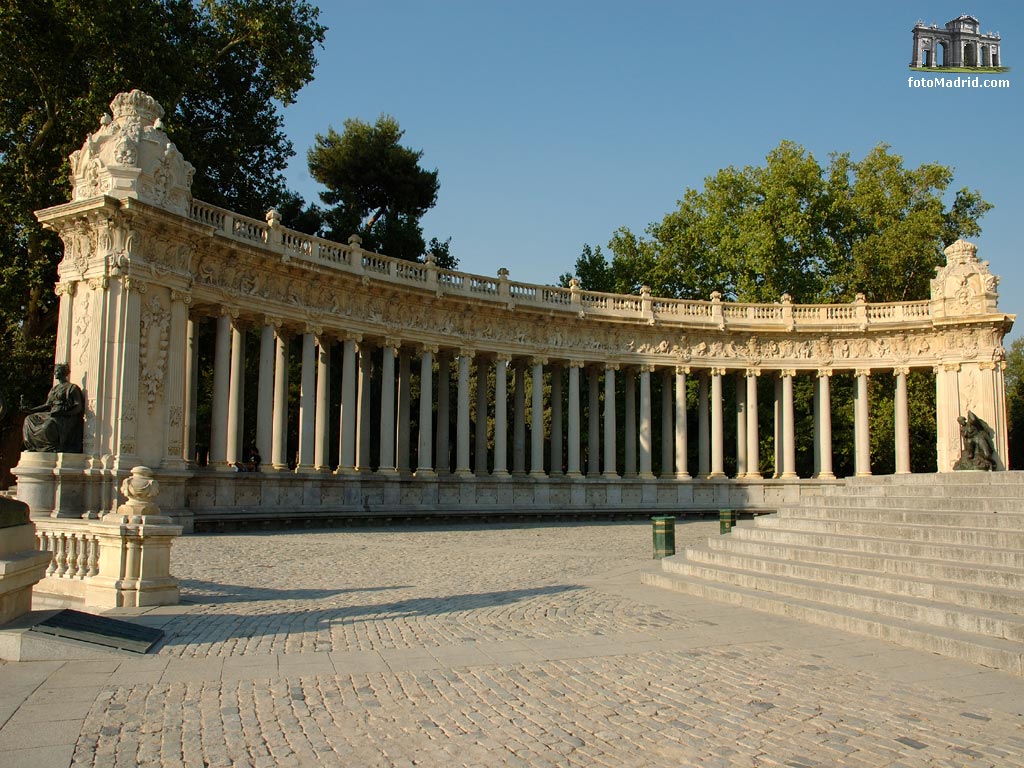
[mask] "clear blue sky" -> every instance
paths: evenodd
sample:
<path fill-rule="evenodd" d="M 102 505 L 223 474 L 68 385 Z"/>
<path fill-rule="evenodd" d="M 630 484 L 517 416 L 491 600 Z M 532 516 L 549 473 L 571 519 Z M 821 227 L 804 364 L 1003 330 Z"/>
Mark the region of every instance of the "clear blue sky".
<path fill-rule="evenodd" d="M 1002 278 L 1000 308 L 1024 316 L 1024 266 L 1020 246 L 1024 215 L 1024 103 L 1024 3 L 1016 2 L 782 2 L 607 2 L 600 0 L 485 2 L 478 0 L 350 0 L 322 3 L 321 21 L 330 28 L 315 79 L 285 111 L 286 129 L 298 152 L 288 171 L 289 184 L 311 201 L 321 191 L 308 175 L 305 156 L 316 135 L 352 116 L 373 122 L 382 112 L 395 116 L 405 130 L 404 144 L 424 151 L 423 165 L 440 170 L 439 204 L 423 219 L 426 236 L 450 237 L 462 270 L 489 275 L 506 266 L 515 280 L 548 284 L 572 267 L 584 243 L 604 245 L 619 225 L 638 232 L 673 208 L 686 187 L 702 187 L 704 178 L 725 166 L 759 164 L 780 139 L 793 139 L 825 163 L 830 151 L 849 151 L 858 160 L 879 142 L 887 142 L 911 167 L 935 161 L 955 167 L 952 189 L 978 188 L 995 207 L 984 219 L 979 253 Z M 1010 89 L 915 89 L 907 86 L 913 27 L 918 18 L 941 25 L 964 12 L 978 17 L 984 30 L 1001 32 Z"/>

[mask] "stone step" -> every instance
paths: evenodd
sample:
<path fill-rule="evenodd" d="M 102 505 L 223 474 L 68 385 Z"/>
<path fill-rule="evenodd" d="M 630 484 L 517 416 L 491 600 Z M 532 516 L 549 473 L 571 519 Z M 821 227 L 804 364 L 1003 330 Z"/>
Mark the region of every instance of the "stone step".
<path fill-rule="evenodd" d="M 1018 569 L 989 565 L 980 566 L 943 560 L 836 550 L 827 548 L 800 546 L 773 542 L 745 540 L 733 535 L 712 537 L 706 544 L 711 549 L 801 563 L 807 563 L 906 576 L 912 576 L 986 587 L 1024 591 L 1024 567 Z"/>
<path fill-rule="evenodd" d="M 666 562 L 673 558 L 662 560 L 662 570 L 668 574 L 668 567 L 672 568 L 671 574 L 693 578 L 771 594 L 777 597 L 791 598 L 849 610 L 908 621 L 923 626 L 955 629 L 970 634 L 1012 641 L 1024 647 L 1024 620 L 1020 616 L 950 604 L 921 597 L 885 594 L 853 586 L 829 584 L 782 575 L 778 576 L 720 566 L 709 566 L 688 560 L 684 555 L 676 555 L 673 563 Z"/>
<path fill-rule="evenodd" d="M 1024 531 L 1024 514 L 1015 513 L 930 511 L 910 509 L 879 509 L 875 507 L 858 507 L 827 506 L 818 508 L 806 507 L 783 507 L 778 510 L 777 515 L 780 519 L 814 519 L 850 522 L 885 522 L 922 525 L 933 525 L 950 527 Z"/>
<path fill-rule="evenodd" d="M 657 572 L 644 574 L 642 578 L 644 583 L 709 599 L 788 617 L 857 634 L 863 635 L 1009 672 L 1018 675 L 1024 674 L 1024 644 L 999 638 L 980 636 L 954 629 L 920 624 L 906 620 L 822 604 L 811 601 L 776 595 L 746 588 L 707 581 L 671 573 Z"/>
<path fill-rule="evenodd" d="M 1024 484 L 1024 471 L 1007 471 L 983 472 L 962 471 L 957 472 L 926 473 L 898 475 L 877 475 L 866 477 L 845 478 L 848 485 L 931 485 L 940 484 L 962 486 L 970 485 L 981 486 L 992 486 Z"/>
<path fill-rule="evenodd" d="M 850 568 L 832 564 L 796 563 L 759 554 L 740 553 L 707 545 L 686 549 L 685 562 L 716 568 L 723 568 L 771 576 L 778 576 L 805 581 L 917 598 L 963 607 L 1006 614 L 1024 615 L 1024 603 L 1018 590 L 965 584 L 927 578 L 917 575 L 900 575 L 878 571 Z M 679 565 L 685 561 L 669 558 L 662 564 L 665 572 L 684 572 Z"/>
<path fill-rule="evenodd" d="M 1024 500 L 1024 484 L 991 485 L 989 486 L 937 484 L 908 485 L 896 484 L 852 484 L 844 486 L 831 486 L 817 490 L 815 496 L 828 498 L 902 496 L 945 498 L 1000 498 Z"/>
<path fill-rule="evenodd" d="M 1017 569 L 1024 568 L 1024 552 L 1018 549 L 1008 549 L 996 547 L 967 546 L 938 542 L 915 542 L 894 540 L 876 537 L 852 535 L 836 532 L 825 533 L 779 529 L 756 526 L 741 526 L 733 529 L 731 536 L 747 540 L 795 546 L 811 547 L 890 556 L 942 560 L 957 563 L 964 562 L 979 566 L 991 566 Z M 768 518 L 757 518 L 759 522 Z"/>
<path fill-rule="evenodd" d="M 862 522 L 801 518 L 782 518 L 772 515 L 756 518 L 754 527 L 758 529 L 782 529 L 793 532 L 820 533 L 841 533 L 847 535 L 897 540 L 904 542 L 918 542 L 1007 549 L 1024 549 L 1024 530 L 996 530 L 934 525 L 918 525 L 895 522 Z"/>
<path fill-rule="evenodd" d="M 1024 513 L 1024 499 L 983 497 L 979 498 L 956 497 L 900 496 L 891 495 L 879 496 L 837 496 L 831 496 L 801 499 L 797 506 L 804 508 L 847 508 L 910 509 L 962 512 L 981 512 L 1019 514 Z"/>

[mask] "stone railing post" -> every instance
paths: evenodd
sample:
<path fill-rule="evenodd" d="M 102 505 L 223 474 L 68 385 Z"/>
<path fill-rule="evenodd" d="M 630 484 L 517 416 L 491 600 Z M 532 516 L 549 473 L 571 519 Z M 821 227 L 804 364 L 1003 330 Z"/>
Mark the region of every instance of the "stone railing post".
<path fill-rule="evenodd" d="M 642 285 L 640 294 L 641 298 L 641 317 L 649 324 L 653 324 L 655 319 L 654 317 L 652 296 L 650 287 L 646 285 Z"/>
<path fill-rule="evenodd" d="M 160 515 L 160 510 L 153 501 L 160 489 L 149 467 L 134 467 L 121 486 L 121 491 L 128 501 L 89 527 L 98 540 L 100 549 L 98 571 L 86 587 L 85 602 L 89 605 L 105 607 L 134 607 L 177 604 L 179 600 L 178 581 L 170 575 L 170 552 L 173 539 L 182 533 L 182 527 L 170 524 L 170 518 Z"/>
<path fill-rule="evenodd" d="M 436 295 L 440 296 L 442 293 L 438 280 L 438 267 L 436 263 L 436 255 L 432 252 L 428 252 L 425 259 L 426 279 L 426 283 L 429 288 L 435 291 Z"/>
<path fill-rule="evenodd" d="M 354 234 L 349 237 L 347 242 L 349 247 L 350 265 L 353 271 L 359 273 L 364 272 L 361 243 L 362 243 L 361 236 Z"/>
<path fill-rule="evenodd" d="M 507 306 L 511 307 L 513 303 L 511 299 L 509 277 L 509 270 L 503 267 L 498 270 L 498 297 L 505 302 Z"/>
<path fill-rule="evenodd" d="M 710 297 L 711 303 L 711 315 L 713 323 L 721 330 L 725 330 L 725 322 L 721 299 L 723 295 L 718 291 L 713 291 Z"/>

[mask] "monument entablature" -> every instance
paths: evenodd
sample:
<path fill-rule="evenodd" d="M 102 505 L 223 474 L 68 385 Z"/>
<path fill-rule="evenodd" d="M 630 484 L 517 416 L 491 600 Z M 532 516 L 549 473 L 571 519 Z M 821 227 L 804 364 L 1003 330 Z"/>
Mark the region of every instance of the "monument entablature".
<path fill-rule="evenodd" d="M 73 201 L 37 213 L 40 222 L 60 233 L 65 249 L 56 290 L 61 300 L 55 361 L 67 362 L 86 399 L 84 453 L 78 458 L 32 458 L 18 470 L 20 490 L 50 472 L 77 470 L 84 490 L 96 477 L 119 476 L 140 463 L 162 472 L 169 510 L 199 507 L 211 496 L 196 482 L 174 502 L 175 485 L 167 473 L 188 477 L 240 466 L 248 449 L 242 443 L 245 333 L 260 333 L 259 418 L 254 445 L 278 487 L 285 472 L 341 475 L 354 481 L 371 473 L 402 478 L 473 477 L 583 478 L 581 413 L 588 412 L 587 474 L 591 477 L 651 478 L 651 375 L 662 376 L 662 478 L 677 481 L 691 477 L 686 458 L 686 376 L 700 377 L 701 425 L 698 477 L 722 477 L 721 379 L 737 375 L 737 416 L 756 408 L 757 379 L 772 375 L 779 383 L 780 423 L 792 425 L 792 378 L 814 376 L 827 408 L 828 379 L 835 373 L 853 373 L 866 394 L 868 374 L 888 371 L 903 382 L 911 369 L 935 372 L 939 469 L 950 470 L 959 438 L 957 419 L 969 410 L 994 428 L 998 466 L 1006 466 L 1005 405 L 1002 390 L 1003 338 L 1014 318 L 998 311 L 998 281 L 972 244 L 959 241 L 946 249 L 947 265 L 937 271 L 928 301 L 799 305 L 786 296 L 771 304 L 657 298 L 645 288 L 638 297 L 516 282 L 504 268 L 493 278 L 395 259 L 365 250 L 355 235 L 344 245 L 289 230 L 273 210 L 261 222 L 196 200 L 189 194 L 193 171 L 161 129 L 162 109 L 144 93 L 119 94 L 97 132 L 72 157 Z M 205 321 L 216 325 L 211 435 L 196 436 L 197 326 Z M 287 455 L 287 364 L 291 339 L 302 339 L 300 442 L 295 456 Z M 616 467 L 616 375 L 624 379 L 625 472 Z M 92 490 L 66 495 L 69 513 L 105 508 L 113 494 Z M 526 375 L 551 387 L 532 387 L 530 412 L 549 413 L 549 427 L 532 429 L 526 451 Z M 332 394 L 328 379 L 340 370 L 341 423 L 326 424 Z M 470 384 L 491 376 L 495 384 L 476 388 L 476 433 L 470 438 Z M 419 436 L 412 434 L 410 382 L 419 377 Z M 736 447 L 756 455 L 756 413 Z M 380 411 L 370 412 L 370 371 L 378 371 Z M 58 508 L 60 501 L 39 501 L 57 486 L 49 479 L 36 492 L 36 506 Z M 209 470 L 196 466 L 196 446 L 209 443 Z M 858 446 L 867 442 L 867 416 L 858 416 Z M 796 477 L 792 466 L 779 466 L 777 477 Z M 760 470 L 751 466 L 740 478 L 761 479 Z M 370 457 L 370 431 L 381 453 Z M 449 388 L 454 391 L 455 414 L 449 413 Z M 831 476 L 829 457 L 820 476 Z"/>

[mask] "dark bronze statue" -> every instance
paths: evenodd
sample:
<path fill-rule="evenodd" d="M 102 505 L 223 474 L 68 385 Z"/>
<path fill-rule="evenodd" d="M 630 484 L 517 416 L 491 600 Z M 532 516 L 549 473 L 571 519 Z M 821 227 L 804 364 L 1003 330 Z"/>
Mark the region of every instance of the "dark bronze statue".
<path fill-rule="evenodd" d="M 28 414 L 25 419 L 23 429 L 24 450 L 32 452 L 60 452 L 81 453 L 83 449 L 83 430 L 84 396 L 79 386 L 68 381 L 69 367 L 65 364 L 57 364 L 54 369 L 55 384 L 50 391 L 44 404 L 33 408 L 26 408 L 22 400 L 22 410 Z"/>
<path fill-rule="evenodd" d="M 960 425 L 961 447 L 961 457 L 953 466 L 953 470 L 985 470 L 990 471 L 995 469 L 994 452 L 993 442 L 989 427 L 970 410 L 966 416 L 957 417 Z"/>

